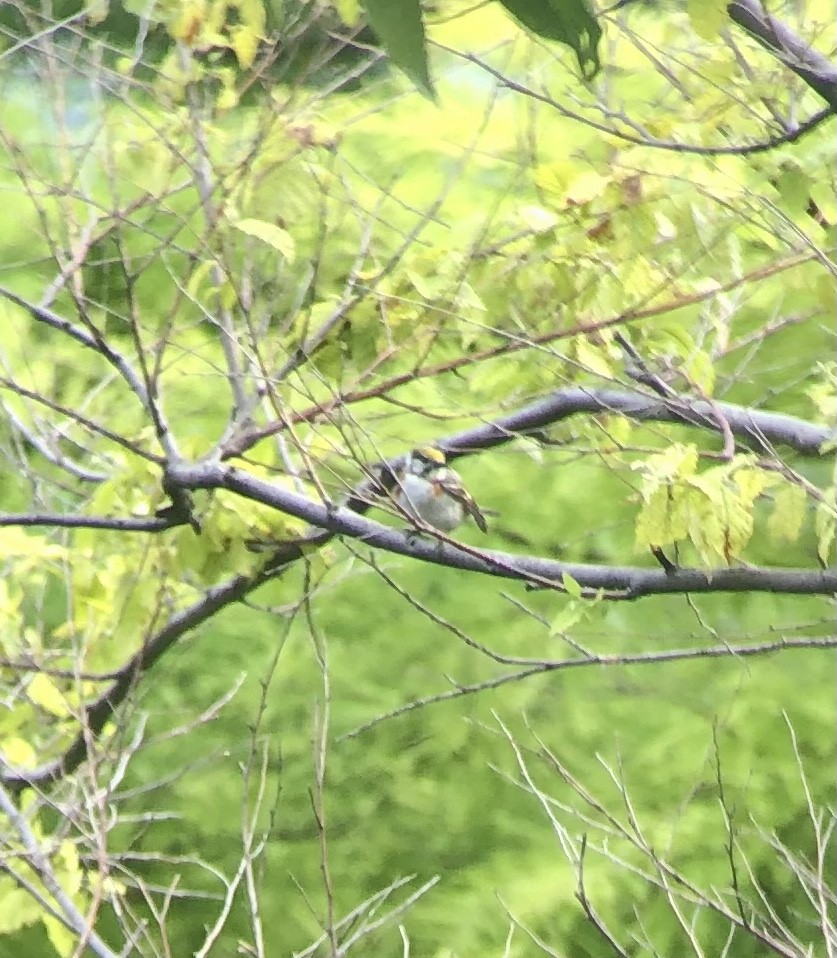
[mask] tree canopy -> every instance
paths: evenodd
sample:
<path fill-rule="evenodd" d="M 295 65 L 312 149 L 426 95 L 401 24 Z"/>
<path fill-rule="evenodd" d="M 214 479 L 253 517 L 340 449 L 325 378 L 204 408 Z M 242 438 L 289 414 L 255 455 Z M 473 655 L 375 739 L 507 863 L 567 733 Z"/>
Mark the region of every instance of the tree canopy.
<path fill-rule="evenodd" d="M 835 509 L 835 60 L 833 10 L 819 0 L 802 3 L 496 2 L 186 0 L 154 4 L 56 1 L 1 10 L 0 404 L 3 576 L 0 582 L 0 823 L 0 955 L 590 955 L 833 955 L 837 949 L 833 848 Z M 415 447 L 435 446 L 486 515 L 487 534 L 470 519 L 448 533 L 418 519 L 397 494 Z"/>

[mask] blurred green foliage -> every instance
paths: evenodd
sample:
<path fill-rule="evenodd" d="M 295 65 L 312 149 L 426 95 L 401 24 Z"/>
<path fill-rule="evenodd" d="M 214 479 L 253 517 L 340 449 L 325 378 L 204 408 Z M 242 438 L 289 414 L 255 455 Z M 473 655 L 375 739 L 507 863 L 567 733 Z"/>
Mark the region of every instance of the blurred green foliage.
<path fill-rule="evenodd" d="M 440 376 L 412 379 L 392 395 L 345 405 L 337 417 L 297 422 L 292 433 L 334 496 L 360 477 L 359 465 L 494 417 L 562 385 L 625 384 L 622 356 L 603 321 L 658 306 L 658 314 L 621 324 L 649 362 L 672 365 L 692 393 L 823 420 L 834 388 L 831 355 L 834 281 L 813 253 L 833 242 L 833 216 L 821 183 L 833 183 L 830 130 L 755 158 L 709 157 L 636 147 L 502 90 L 487 109 L 486 74 L 448 53 L 437 52 L 438 108 L 392 77 L 370 71 L 343 96 L 328 87 L 333 63 L 318 47 L 309 98 L 292 66 L 278 83 L 237 85 L 249 75 L 229 52 L 183 63 L 172 56 L 180 9 L 160 21 L 133 73 L 116 59 L 97 70 L 86 46 L 47 90 L 30 89 L 37 59 L 19 56 L 0 114 L 7 156 L 0 171 L 0 282 L 37 301 L 63 258 L 92 235 L 77 282 L 62 289 L 51 308 L 71 317 L 80 298 L 111 342 L 134 357 L 133 314 L 149 356 L 158 348 L 161 399 L 182 455 L 198 458 L 217 446 L 231 407 L 217 316 L 226 307 L 246 330 L 245 349 L 265 371 L 282 367 L 348 295 L 361 291 L 308 364 L 275 388 L 276 403 L 292 414 L 390 378 L 562 331 L 566 335 Z M 325 912 L 320 841 L 312 801 L 316 731 L 326 702 L 319 656 L 327 649 L 329 733 L 325 794 L 329 873 L 338 917 L 401 876 L 442 880 L 403 917 L 415 955 L 501 954 L 511 915 L 561 953 L 598 956 L 603 945 L 576 902 L 577 882 L 542 806 L 521 785 L 508 728 L 571 838 L 593 828 L 572 815 L 580 800 L 550 765 L 536 737 L 605 805 L 624 818 L 624 803 L 608 769 L 619 769 L 650 842 L 705 890 L 730 884 L 717 761 L 740 844 L 744 893 L 758 880 L 782 920 L 821 954 L 809 902 L 767 836 L 810 858 L 814 841 L 789 728 L 793 727 L 814 803 L 832 800 L 834 666 L 822 652 L 697 659 L 669 664 L 570 668 L 412 710 L 347 738 L 357 728 L 409 702 L 514 672 L 463 641 L 463 635 L 502 656 L 550 659 L 574 653 L 555 624 L 573 598 L 369 552 L 361 543 L 337 542 L 180 642 L 139 686 L 98 759 L 107 767 L 144 720 L 144 740 L 106 801 L 119 815 L 106 837 L 113 878 L 139 913 L 145 889 L 173 889 L 164 928 L 171 955 L 197 951 L 224 893 L 212 869 L 234 874 L 264 761 L 265 793 L 257 819 L 270 836 L 256 875 L 267 954 L 293 954 L 318 937 Z M 210 585 L 258 566 L 245 541 L 299 534 L 299 524 L 220 494 L 196 495 L 204 535 L 185 527 L 154 538 L 86 530 L 62 537 L 4 531 L 6 571 L 0 598 L 3 655 L 46 658 L 54 668 L 116 669 L 162 622 Z M 526 439 L 460 463 L 462 475 L 479 502 L 495 510 L 490 546 L 575 561 L 629 565 L 653 562 L 637 535 L 644 467 L 679 444 L 694 443 L 693 468 L 710 484 L 721 440 L 687 429 L 598 417 L 560 423 L 543 446 Z M 564 631 L 575 644 L 608 655 L 754 643 L 823 632 L 831 610 L 826 600 L 759 593 L 598 603 Z M 613 36 L 608 81 L 649 136 L 712 143 L 721 124 L 738 140 L 764 133 L 745 105 L 756 100 L 753 84 L 728 49 L 699 44 L 676 114 L 662 110 L 670 85 L 630 41 Z M 109 477 L 94 486 L 67 483 L 61 470 L 3 425 L 3 449 L 16 449 L 0 472 L 5 510 L 49 508 L 101 515 L 149 515 L 166 502 L 154 462 L 66 420 L 62 449 Z M 160 451 L 144 409 L 94 354 L 1 301 L 0 346 L 16 382 L 106 425 L 149 455 Z M 591 901 L 622 940 L 649 935 L 661 955 L 684 954 L 684 931 L 646 880 L 591 852 L 586 875 Z M 739 556 L 747 563 L 815 568 L 819 544 L 812 497 L 795 532 L 776 521 L 773 489 L 756 501 Z M 41 762 L 61 753 L 76 724 L 47 706 L 58 693 L 29 685 L 0 721 L 0 744 Z M 518 79 L 546 75 L 556 101 L 580 94 L 575 79 L 518 34 L 489 61 Z M 512 28 L 498 7 L 431 25 L 441 43 L 498 41 Z M 198 87 L 219 214 L 210 227 L 201 199 L 189 91 Z M 0 904 L 0 956 L 44 951 L 44 930 Z M 229 955 L 252 938 L 246 893 L 240 889 L 214 954 Z M 127 56 L 136 25 L 116 4 L 91 34 Z M 240 466 L 290 485 L 278 447 L 262 442 Z M 677 11 L 653 21 L 655 43 L 665 49 L 691 22 Z M 70 710 L 102 690 L 91 681 L 55 681 Z M 832 463 L 788 460 L 812 487 L 827 489 Z M 370 956 L 402 948 L 396 923 L 360 946 Z M 9 391 L 7 407 L 35 428 L 45 413 Z M 705 919 L 706 954 L 720 953 L 728 928 Z M 100 930 L 119 940 L 117 914 L 105 905 Z M 509 954 L 539 953 L 519 928 Z M 697 563 L 696 540 L 681 535 L 681 561 Z M 237 693 L 206 722 L 196 721 L 242 679 Z M 637 854 L 616 838 L 610 850 L 636 866 Z M 311 608 L 288 611 L 313 581 Z M 815 189 L 827 226 L 808 212 Z M 735 955 L 761 953 L 742 935 Z M 462 539 L 480 546 L 479 532 L 465 527 Z"/>

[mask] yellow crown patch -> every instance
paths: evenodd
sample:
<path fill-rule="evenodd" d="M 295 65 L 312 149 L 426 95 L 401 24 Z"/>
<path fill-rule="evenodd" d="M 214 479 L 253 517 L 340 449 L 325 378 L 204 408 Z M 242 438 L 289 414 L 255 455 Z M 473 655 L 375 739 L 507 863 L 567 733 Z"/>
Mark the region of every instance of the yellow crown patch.
<path fill-rule="evenodd" d="M 430 462 L 436 463 L 441 466 L 445 465 L 447 461 L 444 452 L 436 447 L 430 446 L 424 446 L 417 448 L 416 453 L 422 458 Z"/>

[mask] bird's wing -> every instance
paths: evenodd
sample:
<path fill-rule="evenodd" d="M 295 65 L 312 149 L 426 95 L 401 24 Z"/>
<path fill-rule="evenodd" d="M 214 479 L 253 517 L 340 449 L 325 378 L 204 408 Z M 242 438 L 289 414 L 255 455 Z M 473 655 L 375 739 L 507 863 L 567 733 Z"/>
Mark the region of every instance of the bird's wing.
<path fill-rule="evenodd" d="M 459 483 L 446 481 L 442 480 L 440 484 L 442 489 L 449 495 L 461 504 L 466 511 L 474 520 L 479 529 L 484 533 L 488 533 L 488 529 L 485 517 L 475 501 L 465 489 Z"/>

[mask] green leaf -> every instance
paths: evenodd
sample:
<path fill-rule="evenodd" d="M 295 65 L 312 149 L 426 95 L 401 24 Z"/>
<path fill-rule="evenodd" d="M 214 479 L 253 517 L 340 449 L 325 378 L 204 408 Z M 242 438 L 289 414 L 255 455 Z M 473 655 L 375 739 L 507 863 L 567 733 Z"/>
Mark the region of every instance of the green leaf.
<path fill-rule="evenodd" d="M 772 537 L 776 539 L 783 539 L 790 542 L 796 541 L 799 537 L 806 513 L 807 496 L 804 489 L 799 485 L 787 483 L 776 494 L 774 500 L 774 507 L 768 521 L 768 528 Z"/>
<path fill-rule="evenodd" d="M 65 697 L 49 677 L 42 673 L 37 673 L 27 687 L 27 694 L 30 700 L 47 712 L 54 716 L 61 718 L 67 717 L 71 711 Z"/>
<path fill-rule="evenodd" d="M 578 623 L 586 615 L 586 608 L 583 602 L 580 602 L 573 599 L 553 618 L 550 624 L 550 637 L 564 633 Z"/>
<path fill-rule="evenodd" d="M 4 936 L 17 931 L 40 920 L 43 910 L 35 897 L 24 888 L 17 887 L 12 879 L 4 877 L 0 880 L 0 935 Z"/>
<path fill-rule="evenodd" d="M 570 596 L 576 599 L 581 599 L 582 591 L 580 584 L 571 576 L 565 572 L 562 576 L 562 583 L 564 588 Z"/>
<path fill-rule="evenodd" d="M 591 344 L 588 338 L 584 336 L 574 338 L 575 356 L 578 363 L 587 371 L 610 380 L 613 376 L 613 370 L 604 349 Z"/>
<path fill-rule="evenodd" d="M 835 488 L 825 489 L 825 500 L 817 504 L 815 515 L 815 529 L 818 546 L 818 555 L 823 565 L 828 565 L 830 555 L 835 543 L 835 512 L 834 503 Z"/>
<path fill-rule="evenodd" d="M 248 69 L 253 65 L 258 49 L 260 37 L 258 33 L 243 25 L 236 25 L 230 29 L 230 44 L 236 56 L 239 66 L 243 69 Z"/>
<path fill-rule="evenodd" d="M 711 396 L 714 390 L 715 378 L 715 368 L 711 358 L 705 351 L 697 350 L 690 354 L 682 368 L 689 382 L 697 386 L 706 396 Z"/>
<path fill-rule="evenodd" d="M 363 0 L 370 26 L 379 39 L 391 59 L 418 87 L 428 97 L 436 99 L 428 69 L 425 32 L 421 11 L 420 0 Z"/>
<path fill-rule="evenodd" d="M 525 27 L 539 36 L 564 43 L 574 50 L 583 76 L 587 79 L 592 79 L 600 69 L 598 46 L 602 31 L 585 0 L 500 0 L 503 7 Z"/>
<path fill-rule="evenodd" d="M 795 163 L 785 163 L 782 170 L 776 178 L 775 184 L 783 200 L 783 207 L 787 212 L 797 214 L 804 213 L 810 202 L 810 191 L 812 183 L 810 177 Z"/>
<path fill-rule="evenodd" d="M 355 27 L 358 23 L 360 18 L 361 12 L 359 0 L 334 0 L 334 6 L 339 16 L 343 23 L 350 27 Z"/>
<path fill-rule="evenodd" d="M 270 245 L 286 258 L 289 262 L 293 262 L 295 255 L 295 244 L 293 239 L 287 231 L 276 225 L 268 222 L 256 219 L 242 219 L 232 224 L 236 229 L 246 234 L 254 237 Z"/>
<path fill-rule="evenodd" d="M 700 37 L 709 40 L 717 40 L 719 32 L 727 21 L 727 0 L 687 0 L 687 12 L 693 28 Z"/>
<path fill-rule="evenodd" d="M 22 768 L 31 767 L 37 764 L 38 758 L 37 754 L 30 744 L 20 737 L 14 736 L 3 739 L 0 743 L 0 757 L 8 764 Z"/>

